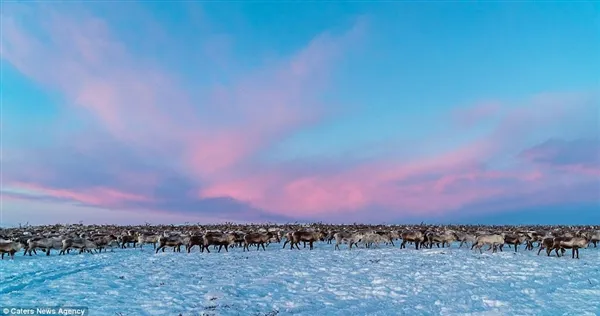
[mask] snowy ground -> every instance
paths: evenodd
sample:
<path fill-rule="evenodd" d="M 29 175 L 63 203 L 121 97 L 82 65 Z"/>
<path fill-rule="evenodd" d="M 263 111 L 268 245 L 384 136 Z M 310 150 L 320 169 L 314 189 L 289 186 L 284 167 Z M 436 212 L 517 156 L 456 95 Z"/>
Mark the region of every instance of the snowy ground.
<path fill-rule="evenodd" d="M 318 244 L 313 251 L 282 250 L 280 245 L 272 244 L 263 252 L 243 253 L 239 248 L 227 253 L 199 253 L 196 247 L 191 254 L 167 252 L 154 255 L 152 248 L 116 250 L 112 253 L 58 256 L 23 256 L 20 252 L 14 261 L 6 260 L 0 262 L 0 305 L 87 306 L 91 315 L 234 315 L 517 315 L 600 315 L 600 248 L 580 250 L 581 260 L 570 259 L 570 251 L 562 258 L 539 256 L 530 251 L 480 254 L 454 245 L 450 248 L 422 250 L 391 248 L 347 250 L 333 251 L 332 245 Z"/>

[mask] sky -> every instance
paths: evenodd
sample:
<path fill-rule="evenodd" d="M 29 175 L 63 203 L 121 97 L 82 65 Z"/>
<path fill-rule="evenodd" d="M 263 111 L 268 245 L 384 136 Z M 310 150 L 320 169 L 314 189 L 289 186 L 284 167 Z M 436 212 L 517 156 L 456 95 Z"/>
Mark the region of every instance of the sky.
<path fill-rule="evenodd" d="M 109 223 L 259 222 L 401 223 L 600 224 L 600 4 L 592 2 L 323 2 L 86 2 L 1 2 L 1 52 L 2 224 Z"/>

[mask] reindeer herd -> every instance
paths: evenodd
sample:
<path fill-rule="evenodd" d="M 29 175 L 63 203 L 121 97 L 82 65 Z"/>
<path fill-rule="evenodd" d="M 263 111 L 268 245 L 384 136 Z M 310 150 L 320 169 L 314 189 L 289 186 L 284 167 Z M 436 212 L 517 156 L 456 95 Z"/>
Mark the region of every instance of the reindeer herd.
<path fill-rule="evenodd" d="M 24 255 L 38 254 L 39 250 L 49 256 L 52 249 L 60 255 L 68 254 L 72 250 L 90 253 L 117 248 L 141 248 L 152 243 L 155 254 L 170 247 L 175 252 L 181 252 L 182 245 L 189 254 L 196 245 L 200 252 L 210 252 L 211 247 L 219 252 L 224 248 L 227 253 L 232 248 L 240 248 L 244 251 L 250 251 L 254 247 L 258 250 L 266 250 L 267 245 L 284 243 L 282 248 L 301 250 L 300 244 L 312 250 L 317 242 L 335 243 L 334 249 L 339 251 L 344 244 L 349 250 L 354 247 L 375 248 L 383 244 L 395 246 L 394 241 L 400 242 L 400 248 L 406 248 L 408 244 L 416 249 L 439 247 L 449 247 L 456 242 L 459 249 L 466 245 L 481 252 L 484 246 L 493 252 L 503 251 L 504 245 L 517 251 L 520 245 L 524 245 L 526 250 L 538 249 L 538 256 L 544 249 L 549 257 L 553 250 L 557 257 L 563 256 L 568 248 L 572 250 L 572 258 L 579 258 L 579 249 L 586 248 L 591 245 L 596 248 L 600 241 L 600 226 L 528 226 L 492 226 L 380 225 L 327 225 L 320 223 L 305 225 L 269 225 L 261 224 L 239 225 L 228 223 L 220 225 L 153 225 L 131 226 L 99 225 L 57 225 L 8 228 L 0 230 L 0 252 L 3 258 L 8 253 L 12 259 L 22 249 Z"/>

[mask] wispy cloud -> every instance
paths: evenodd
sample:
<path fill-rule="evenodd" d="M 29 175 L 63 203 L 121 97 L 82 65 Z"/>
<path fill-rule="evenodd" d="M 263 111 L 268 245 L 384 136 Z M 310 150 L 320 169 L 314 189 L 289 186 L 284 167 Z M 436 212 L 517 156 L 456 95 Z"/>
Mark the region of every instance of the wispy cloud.
<path fill-rule="evenodd" d="M 389 210 L 388 218 L 410 215 L 430 216 L 451 213 L 476 204 L 503 198 L 510 199 L 552 190 L 557 182 L 572 181 L 573 176 L 570 172 L 557 174 L 541 168 L 524 166 L 517 157 L 520 148 L 542 127 L 549 127 L 562 122 L 563 116 L 548 114 L 539 115 L 536 110 L 543 108 L 545 112 L 561 111 L 568 107 L 586 109 L 595 104 L 585 95 L 578 99 L 565 99 L 564 103 L 557 103 L 553 99 L 551 104 L 532 102 L 504 112 L 498 119 L 499 123 L 489 134 L 463 147 L 428 157 L 416 157 L 402 162 L 383 158 L 353 166 L 333 174 L 308 173 L 285 177 L 285 168 L 275 171 L 272 177 L 251 177 L 202 189 L 201 196 L 230 196 L 275 212 L 306 214 L 317 217 L 324 214 L 341 216 L 358 209 L 382 208 Z M 562 195 L 558 194 L 552 199 L 547 199 L 548 203 L 561 196 L 567 197 L 575 187 L 561 187 Z M 593 182 L 595 178 L 576 176 L 576 181 Z M 537 118 L 540 125 L 528 125 L 523 122 Z M 534 199 L 538 205 L 543 204 L 543 199 Z M 588 201 L 595 198 L 587 194 Z"/>
<path fill-rule="evenodd" d="M 343 54 L 344 47 L 356 39 L 364 25 L 359 23 L 347 32 L 338 36 L 327 33 L 320 34 L 300 51 L 286 59 L 275 61 L 227 86 L 219 86 L 205 98 L 191 100 L 189 93 L 178 86 L 176 77 L 130 55 L 124 45 L 113 38 L 110 28 L 103 21 L 84 12 L 77 19 L 52 10 L 47 19 L 38 11 L 39 30 L 34 33 L 32 24 L 26 24 L 16 17 L 8 14 L 3 41 L 3 57 L 28 76 L 63 93 L 72 107 L 81 107 L 91 114 L 100 130 L 89 134 L 92 138 L 77 137 L 69 139 L 68 152 L 79 158 L 76 165 L 69 165 L 72 156 L 61 153 L 48 153 L 55 156 L 52 161 L 36 161 L 38 169 L 51 169 L 54 179 L 61 179 L 51 184 L 67 186 L 69 190 L 39 187 L 34 193 L 76 200 L 83 203 L 110 207 L 118 192 L 122 198 L 134 194 L 104 188 L 88 190 L 95 182 L 107 180 L 114 186 L 127 185 L 142 194 L 154 194 L 150 189 L 160 187 L 167 176 L 164 170 L 177 170 L 187 189 L 216 181 L 227 176 L 259 150 L 294 130 L 318 120 L 321 113 L 318 95 L 327 85 L 327 75 L 332 69 L 332 63 Z M 92 177 L 78 180 L 77 173 L 82 171 Z M 164 207 L 176 207 L 182 204 L 175 201 Z M 184 191 L 178 196 L 193 201 Z M 156 166 L 151 160 L 166 162 L 161 166 Z M 13 179 L 25 176 L 25 172 L 19 172 Z M 12 183 L 11 186 L 23 187 L 24 183 Z M 140 162 L 147 167 L 140 173 Z"/>
<path fill-rule="evenodd" d="M 520 152 L 519 157 L 527 160 L 535 164 L 541 165 L 547 168 L 563 170 L 578 173 L 578 172 L 594 176 L 600 176 L 600 138 L 597 137 L 593 138 L 589 138 L 570 140 L 559 139 L 553 138 Z"/>
<path fill-rule="evenodd" d="M 20 201 L 43 201 L 81 207 L 188 216 L 252 220 L 335 219 L 392 220 L 407 216 L 439 216 L 480 209 L 492 211 L 573 201 L 594 201 L 593 190 L 598 174 L 598 140 L 594 138 L 555 138 L 556 134 L 598 110 L 598 94 L 594 92 L 559 92 L 538 94 L 516 101 L 488 100 L 451 110 L 432 124 L 452 123 L 436 137 L 439 141 L 471 132 L 476 125 L 485 125 L 488 130 L 472 140 L 452 149 L 422 155 L 410 154 L 423 140 L 404 143 L 393 150 L 382 150 L 383 155 L 359 160 L 349 156 L 335 161 L 324 158 L 301 159 L 274 163 L 261 159 L 263 153 L 274 149 L 281 140 L 328 118 L 334 111 L 324 96 L 331 91 L 337 67 L 352 48 L 368 34 L 368 27 L 362 19 L 341 33 L 323 32 L 289 55 L 238 71 L 226 81 L 215 84 L 199 83 L 169 68 L 169 60 L 141 58 L 108 22 L 80 8 L 74 16 L 52 7 L 16 6 L 3 14 L 2 58 L 37 83 L 61 94 L 65 112 L 74 113 L 84 127 L 72 136 L 50 130 L 43 136 L 49 145 L 9 149 L 10 156 L 2 161 L 6 171 L 4 196 Z M 236 53 L 229 51 L 236 40 L 227 36 L 206 51 L 220 63 L 235 65 Z M 392 151 L 408 152 L 400 158 L 385 154 Z M 157 35 L 165 46 L 170 38 Z M 190 72 L 202 71 L 191 66 Z"/>

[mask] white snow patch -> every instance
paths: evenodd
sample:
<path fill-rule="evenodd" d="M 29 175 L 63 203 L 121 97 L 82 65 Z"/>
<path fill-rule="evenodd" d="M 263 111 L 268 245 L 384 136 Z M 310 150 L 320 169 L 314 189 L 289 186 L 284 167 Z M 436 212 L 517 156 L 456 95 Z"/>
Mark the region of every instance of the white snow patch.
<path fill-rule="evenodd" d="M 15 259 L 0 261 L 0 295 L 3 305 L 59 305 L 88 306 L 91 314 L 106 315 L 222 315 L 378 315 L 600 315 L 600 251 L 592 248 L 581 250 L 581 259 L 548 257 L 528 251 L 480 254 L 466 249 L 451 248 L 416 251 L 388 247 L 334 251 L 333 246 L 319 243 L 314 251 L 281 249 L 279 244 L 270 245 L 266 251 L 243 253 L 239 248 L 226 253 L 154 253 L 148 249 L 119 249 L 112 253 L 57 256 L 54 251 L 50 257 L 43 255 L 29 257 L 18 254 Z"/>

